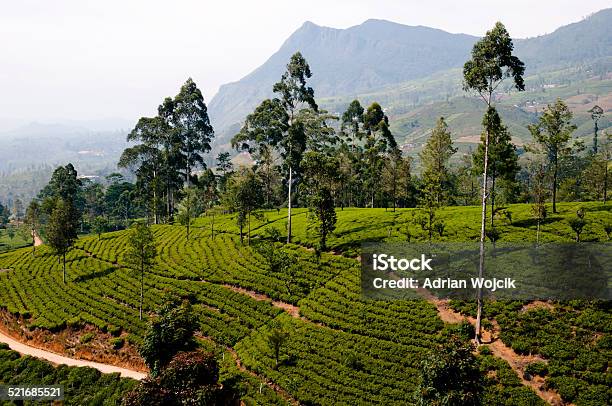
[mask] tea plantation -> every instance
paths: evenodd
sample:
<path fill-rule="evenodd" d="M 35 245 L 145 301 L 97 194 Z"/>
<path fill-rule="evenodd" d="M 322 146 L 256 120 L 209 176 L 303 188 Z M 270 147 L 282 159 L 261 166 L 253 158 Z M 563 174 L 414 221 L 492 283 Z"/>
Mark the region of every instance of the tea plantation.
<path fill-rule="evenodd" d="M 127 233 L 116 232 L 80 238 L 68 256 L 66 286 L 62 282 L 61 265 L 47 246 L 40 246 L 34 255 L 26 248 L 0 254 L 0 307 L 13 315 L 24 319 L 29 327 L 56 330 L 88 323 L 104 331 L 120 329 L 128 333 L 128 341 L 138 345 L 146 328 L 148 320 L 170 292 L 190 299 L 199 315 L 201 342 L 222 356 L 222 376 L 242 379 L 244 388 L 243 399 L 247 404 L 284 404 L 293 400 L 306 404 L 412 404 L 419 381 L 418 366 L 453 327 L 443 324 L 434 305 L 422 299 L 388 302 L 364 300 L 360 294 L 358 253 L 362 241 L 425 241 L 429 236 L 419 225 L 420 210 L 351 209 L 337 210 L 338 226 L 328 242 L 331 251 L 318 258 L 312 248 L 317 238 L 309 231 L 307 210 L 293 210 L 294 244 L 275 246 L 300 259 L 298 268 L 274 272 L 256 246 L 257 242 L 270 236 L 273 228 L 285 234 L 286 211 L 266 211 L 260 219 L 251 218 L 251 246 L 241 245 L 235 220 L 230 214 L 197 218 L 188 241 L 184 227 L 176 225 L 153 226 L 159 253 L 156 263 L 145 275 L 144 304 L 145 320 L 139 320 L 139 272 L 126 266 Z M 607 404 L 612 398 L 609 364 L 612 359 L 610 308 L 600 303 L 553 303 L 544 308 L 524 309 L 525 303 L 488 303 L 485 313 L 489 323 L 497 322 L 501 329 L 501 339 L 519 353 L 539 354 L 548 361 L 545 384 L 559 392 L 563 399 L 579 405 Z M 612 223 L 612 206 L 582 204 L 560 204 L 560 213 L 549 216 L 541 226 L 540 241 L 571 241 L 576 237 L 568 222 L 578 208 L 585 208 L 587 224 L 580 238 L 584 241 L 606 241 L 605 225 Z M 526 405 L 543 404 L 504 361 L 483 353 L 479 358 L 486 385 L 485 404 Z M 451 207 L 440 210 L 437 217 L 445 222 L 444 232 L 435 238 L 445 241 L 477 241 L 479 226 L 479 207 Z M 529 205 L 511 205 L 496 222 L 502 241 L 535 241 L 536 229 Z M 267 339 L 273 326 L 280 326 L 290 333 L 278 366 Z M 455 303 L 455 308 L 469 315 L 474 311 L 472 303 Z M 234 350 L 246 370 L 239 370 L 232 356 Z M 282 396 L 262 382 L 266 381 L 282 388 Z M 299 317 L 284 310 L 293 306 L 299 307 Z"/>

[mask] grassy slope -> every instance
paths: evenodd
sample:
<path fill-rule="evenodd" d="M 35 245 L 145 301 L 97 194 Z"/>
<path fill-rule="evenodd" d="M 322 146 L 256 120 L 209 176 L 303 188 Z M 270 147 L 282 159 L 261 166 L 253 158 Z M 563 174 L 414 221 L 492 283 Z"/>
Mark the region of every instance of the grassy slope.
<path fill-rule="evenodd" d="M 418 153 L 440 115 L 446 118 L 453 137 L 460 152 L 467 152 L 470 147 L 475 149 L 476 143 L 464 137 L 479 136 L 484 108 L 481 101 L 463 91 L 461 87 L 461 69 L 453 69 L 426 78 L 398 84 L 365 94 L 320 99 L 320 104 L 331 112 L 340 112 L 356 97 L 365 105 L 377 101 L 386 108 L 391 122 L 391 130 L 401 144 L 409 144 L 406 152 L 418 160 Z M 529 73 L 525 79 L 526 91 L 522 92 L 501 88 L 498 109 L 516 144 L 522 145 L 533 141 L 526 126 L 536 120 L 536 112 L 541 112 L 546 104 L 554 102 L 558 98 L 563 99 L 574 113 L 574 122 L 578 127 L 574 135 L 585 140 L 588 146 L 592 142 L 593 126 L 588 110 L 598 103 L 606 111 L 612 108 L 612 77 L 600 73 L 609 62 L 603 60 L 590 66 L 579 66 L 561 67 L 543 72 Z M 604 116 L 599 123 L 601 130 L 611 126 L 610 117 Z"/>
<path fill-rule="evenodd" d="M 202 333 L 212 339 L 218 351 L 224 351 L 222 346 L 233 346 L 247 367 L 280 385 L 297 399 L 317 403 L 350 403 L 365 402 L 409 403 L 415 387 L 418 363 L 441 339 L 442 324 L 433 306 L 423 300 L 388 303 L 363 301 L 359 293 L 359 269 L 356 260 L 325 254 L 319 264 L 312 252 L 293 246 L 288 249 L 300 257 L 302 266 L 295 275 L 270 274 L 263 258 L 248 247 L 240 247 L 234 219 L 230 216 L 217 216 L 214 221 L 217 237 L 210 239 L 212 217 L 198 218 L 191 242 L 186 242 L 184 228 L 177 226 L 156 226 L 155 231 L 160 247 L 159 262 L 145 277 L 145 312 L 150 315 L 161 302 L 163 295 L 170 291 L 191 297 L 200 315 Z M 47 247 L 41 247 L 33 259 L 27 248 L 0 255 L 0 267 L 13 269 L 0 275 L 0 306 L 27 319 L 30 326 L 58 329 L 69 323 L 88 322 L 104 329 L 117 325 L 129 333 L 134 342 L 138 342 L 146 325 L 138 320 L 138 273 L 122 266 L 126 243 L 125 232 L 107 233 L 99 240 L 95 237 L 81 238 L 68 258 L 68 289 L 61 282 L 61 268 Z M 332 248 L 349 256 L 358 255 L 360 242 L 371 240 L 405 241 L 406 226 L 415 240 L 423 240 L 427 235 L 411 222 L 419 210 L 404 209 L 393 212 L 382 209 L 346 209 L 338 212 L 338 228 L 329 241 Z M 552 217 L 543 225 L 542 240 L 571 240 L 573 235 L 566 221 L 580 205 L 588 208 L 587 218 L 592 221 L 583 235 L 586 240 L 603 239 L 602 223 L 612 221 L 609 207 L 604 210 L 598 204 L 560 204 L 561 213 Z M 488 365 L 497 372 L 489 379 L 488 399 L 503 399 L 508 404 L 520 405 L 535 395 L 521 386 L 506 364 Z M 476 240 L 478 235 L 478 207 L 450 207 L 439 213 L 448 225 L 443 240 Z M 534 239 L 536 226 L 529 219 L 529 205 L 514 205 L 509 208 L 513 218 L 512 224 L 499 220 L 503 240 Z M 283 323 L 292 333 L 283 364 L 277 371 L 265 338 L 272 320 Z M 257 301 L 223 285 L 231 284 L 262 293 L 274 299 L 299 305 L 302 313 L 309 321 L 291 318 L 268 301 Z M 270 211 L 260 220 L 252 219 L 253 236 L 264 235 L 266 228 L 275 227 L 283 232 L 286 222 L 285 212 Z M 316 238 L 308 232 L 306 210 L 297 209 L 294 218 L 295 243 L 312 246 Z M 259 388 L 257 378 L 249 377 L 245 381 L 245 398 L 255 401 Z M 225 367 L 226 374 L 247 378 L 247 374 L 232 369 L 229 363 Z M 281 399 L 265 391 L 270 403 L 283 403 Z"/>
<path fill-rule="evenodd" d="M 8 234 L 6 229 L 0 229 L 0 253 L 19 248 L 24 247 L 31 244 L 31 240 L 26 240 L 21 234 L 21 233 L 16 230 L 13 238 L 10 238 Z"/>

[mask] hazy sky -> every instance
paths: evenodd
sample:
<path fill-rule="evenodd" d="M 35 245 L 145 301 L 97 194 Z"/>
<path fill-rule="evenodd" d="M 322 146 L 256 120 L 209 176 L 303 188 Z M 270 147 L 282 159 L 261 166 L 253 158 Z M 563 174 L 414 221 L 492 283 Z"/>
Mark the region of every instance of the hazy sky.
<path fill-rule="evenodd" d="M 129 0 L 19 1 L 0 0 L 0 132 L 31 121 L 54 122 L 116 118 L 135 120 L 140 116 L 153 114 L 162 97 L 175 95 L 186 78 L 192 76 L 209 102 L 221 84 L 238 80 L 261 64 L 307 19 L 321 25 L 343 28 L 358 24 L 369 18 L 385 19 L 405 24 L 431 26 L 451 32 L 481 35 L 498 20 L 503 21 L 513 37 L 535 36 L 551 32 L 559 26 L 578 21 L 589 14 L 612 5 L 612 0 L 516 0 L 509 3 L 486 0 L 439 0 L 435 1 L 367 0 L 289 0 L 141 1 Z"/>

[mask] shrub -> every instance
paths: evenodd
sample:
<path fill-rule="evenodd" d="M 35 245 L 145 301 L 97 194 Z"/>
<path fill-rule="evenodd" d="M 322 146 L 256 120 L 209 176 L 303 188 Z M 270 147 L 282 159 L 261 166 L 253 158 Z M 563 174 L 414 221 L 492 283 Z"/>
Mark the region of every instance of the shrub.
<path fill-rule="evenodd" d="M 128 344 L 129 343 L 131 345 L 137 345 L 139 344 L 139 340 L 138 339 L 135 335 L 131 334 L 128 334 L 125 338 Z"/>
<path fill-rule="evenodd" d="M 185 301 L 181 303 L 178 299 L 172 299 L 162 306 L 157 317 L 153 319 L 140 347 L 140 354 L 151 371 L 152 376 L 156 376 L 160 369 L 166 365 L 177 352 L 193 349 L 196 345 L 193 336 L 198 327 L 197 322 L 198 318 L 194 313 L 189 302 Z"/>
<path fill-rule="evenodd" d="M 479 354 L 482 355 L 491 355 L 492 353 L 489 347 L 487 346 L 480 346 L 479 349 Z"/>
<path fill-rule="evenodd" d="M 91 332 L 85 334 L 80 337 L 80 342 L 81 344 L 85 344 L 91 341 L 92 341 L 95 336 L 95 334 Z"/>
<path fill-rule="evenodd" d="M 119 327 L 113 325 L 109 325 L 107 328 L 107 332 L 112 335 L 116 337 L 118 337 L 121 333 L 122 329 Z"/>
<path fill-rule="evenodd" d="M 545 376 L 548 372 L 548 368 L 547 364 L 541 361 L 537 361 L 531 363 L 526 366 L 525 371 L 527 373 L 531 375 Z"/>
<path fill-rule="evenodd" d="M 421 372 L 421 384 L 417 391 L 417 402 L 424 405 L 453 404 L 476 404 L 482 390 L 482 381 L 476 358 L 472 355 L 473 345 L 468 341 L 462 340 L 458 337 L 451 337 L 444 344 L 439 347 L 428 357 L 423 362 Z"/>
<path fill-rule="evenodd" d="M 526 340 L 520 339 L 516 339 L 512 341 L 512 345 L 511 346 L 514 351 L 518 354 L 522 355 L 526 355 L 530 353 L 530 346 L 528 341 Z"/>
<path fill-rule="evenodd" d="M 550 378 L 547 381 L 548 386 L 552 388 L 557 389 L 559 394 L 565 401 L 573 402 L 577 396 L 584 388 L 583 382 L 578 379 L 571 377 L 565 376 L 560 377 L 556 377 Z"/>
<path fill-rule="evenodd" d="M 66 321 L 67 326 L 75 328 L 80 326 L 82 325 L 82 321 L 79 315 L 76 316 L 71 318 Z"/>
<path fill-rule="evenodd" d="M 124 339 L 119 337 L 115 337 L 110 340 L 110 343 L 112 347 L 114 350 L 118 350 L 122 348 L 124 345 Z"/>
<path fill-rule="evenodd" d="M 157 378 L 150 377 L 145 380 L 124 398 L 124 406 L 137 406 L 155 404 L 166 405 L 239 405 L 239 398 L 231 385 L 220 385 L 218 381 L 219 377 L 219 370 L 217 362 L 213 355 L 199 351 L 178 353 L 165 367 L 161 368 Z"/>
<path fill-rule="evenodd" d="M 343 361 L 344 361 L 344 365 L 352 369 L 357 371 L 362 369 L 363 368 L 363 364 L 355 352 L 349 352 L 345 357 Z"/>

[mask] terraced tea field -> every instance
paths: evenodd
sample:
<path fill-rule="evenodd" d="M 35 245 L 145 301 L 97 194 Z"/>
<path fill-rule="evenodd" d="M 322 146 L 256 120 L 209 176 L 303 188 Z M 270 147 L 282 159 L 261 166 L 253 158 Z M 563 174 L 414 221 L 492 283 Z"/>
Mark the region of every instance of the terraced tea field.
<path fill-rule="evenodd" d="M 338 209 L 338 228 L 329 241 L 331 251 L 317 258 L 312 249 L 316 238 L 307 231 L 308 214 L 304 209 L 293 212 L 294 245 L 277 246 L 298 258 L 299 267 L 284 271 L 272 271 L 265 258 L 255 248 L 241 245 L 233 216 L 214 216 L 215 237 L 211 239 L 212 217 L 198 218 L 188 242 L 184 227 L 176 225 L 153 226 L 159 253 L 155 266 L 146 272 L 144 296 L 145 321 L 138 320 L 139 273 L 126 265 L 127 233 L 117 232 L 80 238 L 68 257 L 66 286 L 62 282 L 61 264 L 46 246 L 41 246 L 33 257 L 27 247 L 0 255 L 0 306 L 15 317 L 21 317 L 30 329 L 40 328 L 55 331 L 87 322 L 105 331 L 122 331 L 128 334 L 128 341 L 137 344 L 142 338 L 148 320 L 170 292 L 190 299 L 198 313 L 203 346 L 222 354 L 223 376 L 240 376 L 245 382 L 244 398 L 247 403 L 274 404 L 297 402 L 308 404 L 411 404 L 418 384 L 418 366 L 454 326 L 444 324 L 435 305 L 423 299 L 387 302 L 365 300 L 360 296 L 359 263 L 355 258 L 363 241 L 407 241 L 407 228 L 413 241 L 428 238 L 414 221 L 420 214 L 418 210 Z M 523 302 L 487 306 L 488 323 L 500 325 L 502 341 L 516 350 L 537 353 L 550 360 L 549 384 L 558 390 L 563 398 L 583 406 L 610 399 L 610 309 L 596 304 L 550 304 L 550 312 L 568 311 L 573 316 L 560 319 L 558 329 L 568 328 L 567 343 L 579 344 L 571 336 L 579 325 L 580 339 L 588 344 L 589 360 L 582 351 L 560 354 L 537 345 L 537 340 L 550 334 Z M 485 399 L 492 404 L 520 405 L 544 403 L 519 378 L 506 362 L 484 353 L 479 357 L 486 385 Z M 588 224 L 581 239 L 605 241 L 604 225 L 612 222 L 611 208 L 595 204 L 561 204 L 561 213 L 550 216 L 542 226 L 541 241 L 572 241 L 573 233 L 567 222 L 580 206 L 586 208 Z M 478 207 L 454 207 L 441 210 L 438 216 L 446 222 L 445 233 L 437 238 L 447 241 L 472 241 L 478 237 Z M 535 227 L 528 204 L 510 206 L 511 218 L 497 219 L 502 241 L 535 240 Z M 252 219 L 252 244 L 268 235 L 271 227 L 283 232 L 287 220 L 285 211 L 265 211 L 263 220 Z M 277 369 L 267 338 L 271 327 L 281 325 L 290 335 Z M 469 315 L 473 309 L 469 303 L 455 303 L 455 308 Z M 566 386 L 574 382 L 575 392 Z M 585 390 L 592 395 L 580 396 Z"/>

